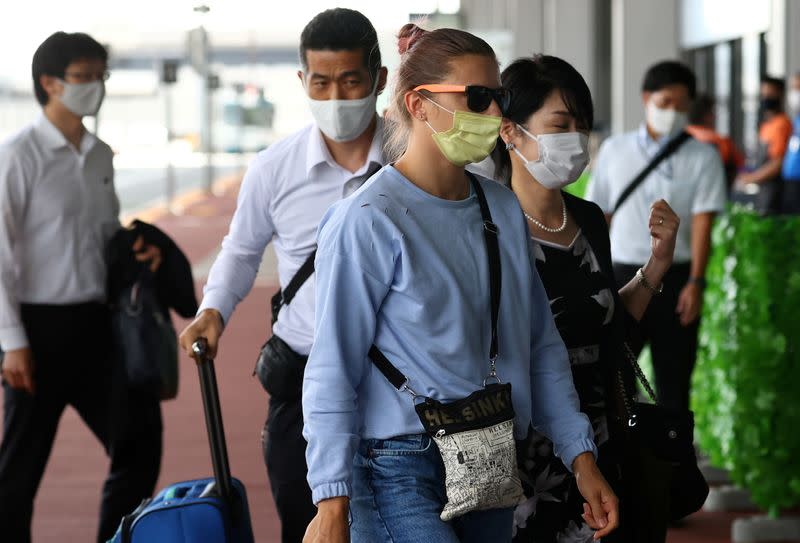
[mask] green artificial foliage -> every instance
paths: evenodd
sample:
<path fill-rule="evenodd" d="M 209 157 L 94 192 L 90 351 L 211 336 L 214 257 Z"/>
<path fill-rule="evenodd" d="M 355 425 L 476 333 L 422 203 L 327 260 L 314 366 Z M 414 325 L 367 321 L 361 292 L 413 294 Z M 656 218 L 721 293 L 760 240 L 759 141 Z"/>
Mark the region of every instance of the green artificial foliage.
<path fill-rule="evenodd" d="M 587 190 L 590 178 L 590 174 L 588 170 L 586 170 L 580 176 L 577 181 L 567 186 L 564 190 L 569 193 L 573 195 L 578 197 L 583 198 Z"/>
<path fill-rule="evenodd" d="M 651 351 L 649 346 L 645 346 L 642 350 L 638 359 L 638 363 L 650 385 L 655 390 L 656 385 Z M 652 403 L 652 402 L 643 385 L 637 381 L 637 400 L 646 403 Z"/>
<path fill-rule="evenodd" d="M 717 221 L 713 231 L 713 249 L 708 268 L 697 363 L 693 378 L 692 407 L 695 413 L 697 434 L 701 447 L 710 457 L 713 464 L 729 470 L 732 481 L 750 491 L 754 502 L 775 518 L 782 510 L 800 505 L 800 217 L 763 217 L 735 205 Z"/>

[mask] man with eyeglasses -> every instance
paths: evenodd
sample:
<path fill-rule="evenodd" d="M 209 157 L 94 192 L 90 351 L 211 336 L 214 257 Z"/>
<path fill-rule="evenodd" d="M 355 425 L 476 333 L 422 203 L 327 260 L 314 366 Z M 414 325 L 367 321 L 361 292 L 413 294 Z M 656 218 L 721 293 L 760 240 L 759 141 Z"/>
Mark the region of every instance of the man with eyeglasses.
<path fill-rule="evenodd" d="M 87 34 L 57 32 L 42 43 L 33 56 L 32 71 L 35 95 L 43 110 L 36 120 L 0 147 L 0 343 L 4 406 L 4 425 L 0 455 L 0 540 L 18 543 L 29 543 L 33 504 L 53 443 L 62 412 L 71 404 L 105 448 L 112 462 L 103 490 L 97 541 L 108 541 L 122 518 L 153 492 L 160 468 L 162 423 L 158 398 L 128 389 L 113 352 L 110 314 L 106 304 L 106 244 L 119 227 L 119 204 L 113 181 L 112 149 L 84 128 L 81 118 L 97 114 L 105 94 L 104 80 L 108 78 L 106 49 Z M 160 260 L 159 250 L 138 239 L 132 248 L 141 262 L 150 262 L 152 270 Z"/>

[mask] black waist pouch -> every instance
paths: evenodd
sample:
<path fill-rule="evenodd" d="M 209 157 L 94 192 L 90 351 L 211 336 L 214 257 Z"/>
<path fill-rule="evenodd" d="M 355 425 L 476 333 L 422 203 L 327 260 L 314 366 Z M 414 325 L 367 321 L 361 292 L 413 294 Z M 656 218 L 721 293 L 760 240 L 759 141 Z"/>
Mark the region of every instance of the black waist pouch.
<path fill-rule="evenodd" d="M 308 356 L 300 355 L 293 350 L 279 336 L 273 335 L 263 346 L 258 357 L 254 372 L 263 387 L 271 397 L 280 400 L 286 401 L 299 399 L 301 395 L 304 372 Z"/>

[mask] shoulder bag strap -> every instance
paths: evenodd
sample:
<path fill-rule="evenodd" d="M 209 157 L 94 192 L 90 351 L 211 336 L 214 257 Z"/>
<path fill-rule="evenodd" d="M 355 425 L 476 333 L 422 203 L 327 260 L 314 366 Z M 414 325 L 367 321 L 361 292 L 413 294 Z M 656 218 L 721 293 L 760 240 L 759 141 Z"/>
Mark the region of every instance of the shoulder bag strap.
<path fill-rule="evenodd" d="M 466 172 L 477 197 L 481 212 L 489 268 L 491 308 L 491 338 L 489 356 L 491 367 L 491 376 L 494 377 L 495 363 L 498 353 L 497 324 L 499 313 L 501 286 L 501 264 L 498 237 L 498 228 L 493 222 L 489 207 L 483 190 L 477 178 L 470 173 Z M 368 353 L 370 359 L 395 388 L 408 391 L 416 395 L 407 383 L 407 377 L 389 361 L 386 356 L 373 344 Z"/>
<path fill-rule="evenodd" d="M 691 138 L 690 133 L 683 131 L 667 142 L 651 160 L 647 165 L 628 185 L 618 198 L 613 210 L 613 215 L 617 212 L 623 204 L 634 191 L 661 162 L 670 156 L 684 143 Z"/>
<path fill-rule="evenodd" d="M 290 281 L 286 288 L 277 292 L 271 299 L 272 319 L 273 325 L 277 320 L 277 315 L 283 305 L 288 305 L 292 300 L 302 286 L 310 277 L 314 272 L 314 264 L 316 253 L 316 249 L 314 249 L 304 262 Z"/>
<path fill-rule="evenodd" d="M 639 364 L 637 358 L 627 342 L 623 342 L 624 355 L 627 359 L 635 374 L 636 378 L 643 387 L 653 404 L 660 405 L 655 392 L 649 382 Z M 617 380 L 630 424 L 634 420 L 635 412 L 634 406 L 635 404 L 635 399 L 628 395 L 621 367 L 617 368 Z"/>

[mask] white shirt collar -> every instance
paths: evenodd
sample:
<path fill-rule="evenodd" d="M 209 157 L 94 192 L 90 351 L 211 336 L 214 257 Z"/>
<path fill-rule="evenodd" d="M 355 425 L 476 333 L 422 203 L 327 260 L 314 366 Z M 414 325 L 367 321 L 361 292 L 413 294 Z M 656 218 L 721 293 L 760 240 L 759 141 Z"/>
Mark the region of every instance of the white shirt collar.
<path fill-rule="evenodd" d="M 49 150 L 57 150 L 66 147 L 70 147 L 70 144 L 63 134 L 47 117 L 42 111 L 34 122 L 34 129 L 39 139 L 46 145 Z M 80 143 L 80 147 L 79 151 L 80 155 L 86 155 L 94 146 L 98 139 L 87 130 L 85 130 Z"/>
<path fill-rule="evenodd" d="M 652 137 L 648 131 L 646 123 L 642 122 L 639 127 L 637 136 L 640 144 L 648 148 L 654 146 L 660 146 L 664 139 L 663 137 L 657 140 Z"/>
<path fill-rule="evenodd" d="M 314 167 L 322 163 L 326 163 L 333 168 L 343 168 L 335 162 L 326 144 L 322 134 L 318 126 L 314 124 L 311 129 L 308 144 L 306 158 L 306 174 L 309 175 Z M 384 121 L 380 116 L 376 116 L 377 120 L 374 134 L 366 162 L 353 176 L 357 176 L 362 174 L 367 171 L 368 167 L 373 163 L 382 166 L 385 162 L 383 153 Z"/>

